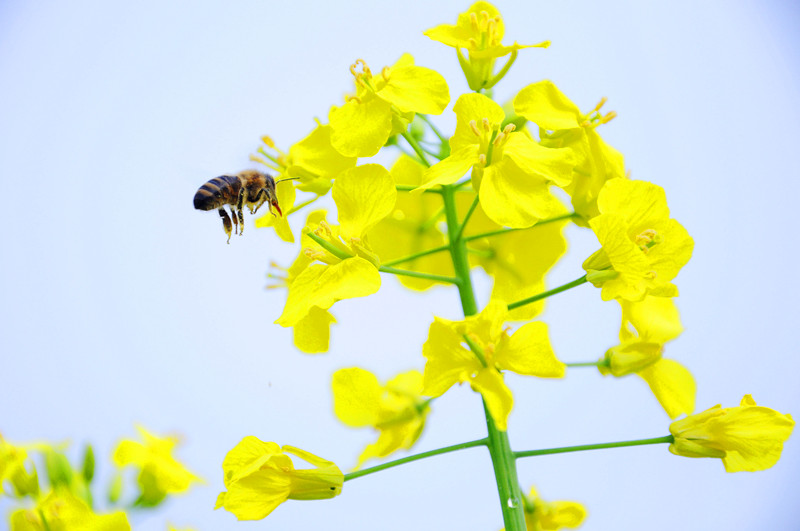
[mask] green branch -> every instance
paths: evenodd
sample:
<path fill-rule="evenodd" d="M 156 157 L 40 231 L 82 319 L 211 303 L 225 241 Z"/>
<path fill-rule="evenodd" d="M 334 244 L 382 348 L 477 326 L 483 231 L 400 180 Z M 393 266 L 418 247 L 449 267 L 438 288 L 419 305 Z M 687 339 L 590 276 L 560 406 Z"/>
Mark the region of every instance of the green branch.
<path fill-rule="evenodd" d="M 430 167 L 431 165 L 428 161 L 425 152 L 412 135 L 406 131 L 401 134 L 406 140 L 426 167 Z"/>
<path fill-rule="evenodd" d="M 403 458 L 369 468 L 352 472 L 344 475 L 345 482 L 350 480 L 414 461 L 442 454 L 461 450 L 479 446 L 486 446 L 488 442 L 487 438 L 477 440 L 458 444 L 426 452 Z"/>
<path fill-rule="evenodd" d="M 551 223 L 573 218 L 577 215 L 573 212 L 571 213 L 551 218 L 541 220 L 531 227 L 521 228 L 504 228 L 466 237 L 463 239 L 467 242 L 482 238 L 516 232 L 522 230 L 526 230 L 531 229 Z"/>
<path fill-rule="evenodd" d="M 522 300 L 514 302 L 508 305 L 508 309 L 509 311 L 528 304 L 536 302 L 585 283 L 587 282 L 586 275 L 585 275 L 573 281 L 563 285 Z"/>
<path fill-rule="evenodd" d="M 397 259 L 388 261 L 382 265 L 387 266 L 387 267 L 414 260 L 421 257 L 447 250 L 449 249 L 449 245 L 444 245 L 437 247 L 433 248 L 422 251 Z"/>
<path fill-rule="evenodd" d="M 407 270 L 399 269 L 392 267 L 384 266 L 380 266 L 379 271 L 392 274 L 412 277 L 430 280 L 440 282 L 454 284 L 459 284 L 459 279 L 457 278 L 431 274 Z"/>
<path fill-rule="evenodd" d="M 536 450 L 513 452 L 516 459 L 520 458 L 555 454 L 572 452 L 590 450 L 614 448 L 645 445 L 669 443 L 673 443 L 675 438 L 671 435 L 661 437 L 617 442 L 582 445 Z"/>

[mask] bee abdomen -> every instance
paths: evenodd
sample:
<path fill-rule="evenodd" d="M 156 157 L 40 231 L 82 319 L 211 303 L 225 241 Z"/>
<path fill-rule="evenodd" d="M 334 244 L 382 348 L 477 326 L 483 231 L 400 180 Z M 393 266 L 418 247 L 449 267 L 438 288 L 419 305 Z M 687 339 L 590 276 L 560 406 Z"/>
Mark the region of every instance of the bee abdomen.
<path fill-rule="evenodd" d="M 237 176 L 225 175 L 211 179 L 199 188 L 194 197 L 194 208 L 200 210 L 211 210 L 216 209 L 226 204 L 235 204 L 241 185 L 240 179 Z"/>

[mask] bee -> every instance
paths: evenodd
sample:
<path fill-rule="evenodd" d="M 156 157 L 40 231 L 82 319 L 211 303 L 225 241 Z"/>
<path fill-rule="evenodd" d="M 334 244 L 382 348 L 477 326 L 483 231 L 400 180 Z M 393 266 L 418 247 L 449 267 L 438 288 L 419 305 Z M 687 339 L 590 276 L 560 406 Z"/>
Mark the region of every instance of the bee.
<path fill-rule="evenodd" d="M 273 208 L 282 216 L 282 212 L 278 203 L 275 188 L 275 181 L 270 175 L 254 170 L 246 170 L 234 175 L 224 175 L 211 179 L 199 188 L 194 197 L 194 205 L 195 209 L 206 211 L 216 209 L 222 219 L 224 229 L 228 237 L 229 244 L 232 231 L 232 223 L 236 229 L 236 233 L 242 235 L 244 226 L 243 206 L 248 205 L 251 214 L 255 214 L 264 203 L 269 203 L 270 212 L 274 215 Z M 229 205 L 230 215 L 224 210 L 224 205 Z"/>

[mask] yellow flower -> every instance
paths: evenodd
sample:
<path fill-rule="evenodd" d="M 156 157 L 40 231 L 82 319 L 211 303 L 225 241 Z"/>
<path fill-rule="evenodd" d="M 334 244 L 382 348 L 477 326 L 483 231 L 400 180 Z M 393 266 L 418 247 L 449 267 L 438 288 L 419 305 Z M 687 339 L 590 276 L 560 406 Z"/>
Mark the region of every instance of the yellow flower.
<path fill-rule="evenodd" d="M 672 299 L 663 297 L 648 297 L 639 302 L 619 301 L 622 307 L 622 324 L 620 332 L 620 344 L 608 350 L 599 369 L 602 374 L 618 377 L 633 373 L 637 374 L 645 380 L 656 397 L 669 416 L 674 419 L 680 415 L 693 413 L 695 404 L 696 385 L 691 373 L 680 363 L 662 357 L 664 344 L 678 336 L 682 331 L 679 315 Z"/>
<path fill-rule="evenodd" d="M 473 263 L 483 268 L 494 280 L 490 299 L 510 303 L 530 297 L 546 290 L 544 277 L 566 251 L 567 243 L 562 233 L 567 220 L 534 225 L 530 229 L 511 231 L 486 238 L 469 239 L 467 246 Z M 499 230 L 500 226 L 489 219 L 478 204 L 464 232 L 467 237 Z M 546 300 L 530 303 L 510 311 L 508 319 L 514 321 L 529 320 L 542 312 Z M 466 193 L 459 193 L 457 199 L 460 212 L 466 212 L 474 196 Z"/>
<path fill-rule="evenodd" d="M 369 157 L 375 155 L 391 136 L 405 131 L 416 113 L 440 114 L 450 101 L 449 90 L 443 77 L 433 70 L 416 66 L 412 56 L 404 54 L 393 67 L 384 67 L 379 76 L 374 76 L 364 61 L 360 59 L 349 68 L 355 79 L 357 92 L 343 106 L 330 108 L 329 117 L 332 146 L 342 154 L 349 157 Z"/>
<path fill-rule="evenodd" d="M 498 429 L 505 431 L 507 427 L 507 419 L 513 406 L 513 397 L 504 382 L 501 370 L 507 370 L 524 375 L 561 378 L 565 372 L 565 365 L 556 358 L 548 339 L 547 326 L 541 322 L 533 322 L 522 326 L 510 337 L 503 325 L 508 316 L 507 304 L 492 300 L 481 313 L 457 322 L 436 318 L 430 327 L 428 339 L 423 346 L 423 355 L 427 358 L 423 382 L 423 394 L 429 396 L 440 396 L 456 383 L 468 382 L 473 390 L 481 393 Z"/>
<path fill-rule="evenodd" d="M 466 12 L 459 14 L 456 25 L 441 24 L 424 32 L 431 39 L 455 48 L 470 88 L 474 91 L 491 88 L 503 77 L 516 58 L 518 49 L 534 47 L 547 48 L 551 43 L 547 41 L 532 45 L 521 45 L 515 42 L 511 45 L 503 45 L 504 23 L 498 10 L 488 2 L 481 1 L 474 3 Z M 511 54 L 507 63 L 499 73 L 494 74 L 495 59 Z M 468 58 L 463 55 L 462 49 L 467 49 Z"/>
<path fill-rule="evenodd" d="M 265 146 L 258 149 L 263 158 L 252 155 L 251 159 L 261 163 L 278 172 L 276 188 L 276 195 L 284 215 L 278 216 L 268 214 L 256 219 L 256 227 L 272 227 L 280 238 L 290 243 L 294 243 L 294 236 L 288 223 L 288 217 L 292 213 L 296 198 L 295 188 L 322 196 L 330 190 L 333 180 L 342 172 L 356 165 L 356 158 L 344 156 L 332 147 L 330 137 L 330 126 L 318 125 L 308 136 L 291 146 L 287 154 L 277 148 L 271 138 L 267 136 L 262 137 Z M 269 148 L 272 154 L 264 148 Z"/>
<path fill-rule="evenodd" d="M 576 156 L 571 182 L 563 188 L 571 197 L 574 210 L 580 217 L 577 221 L 584 220 L 582 224 L 599 214 L 597 203 L 597 197 L 605 182 L 611 179 L 625 176 L 623 156 L 603 141 L 595 129 L 600 125 L 606 123 L 615 117 L 616 113 L 612 112 L 602 115 L 600 110 L 606 100 L 604 99 L 591 111 L 585 114 L 550 81 L 542 81 L 527 86 L 518 93 L 514 100 L 515 112 L 538 125 L 542 145 L 551 148 L 571 147 Z"/>
<path fill-rule="evenodd" d="M 548 502 L 539 497 L 536 490 L 532 487 L 529 494 L 524 498 L 524 513 L 527 531 L 553 531 L 565 528 L 575 529 L 581 526 L 587 515 L 585 508 L 577 502 L 563 501 Z"/>
<path fill-rule="evenodd" d="M 83 502 L 67 490 L 61 490 L 52 492 L 39 502 L 35 509 L 23 509 L 15 511 L 10 517 L 11 531 L 129 531 L 131 527 L 124 512 L 120 511 L 104 515 L 99 515 L 95 513 Z"/>
<path fill-rule="evenodd" d="M 0 495 L 4 494 L 2 486 L 8 481 L 12 484 L 16 496 L 21 497 L 29 495 L 38 495 L 39 489 L 38 476 L 34 467 L 33 473 L 28 473 L 25 467 L 27 456 L 27 451 L 25 447 L 9 444 L 0 434 Z"/>
<path fill-rule="evenodd" d="M 545 148 L 534 142 L 526 132 L 516 132 L 513 123 L 500 130 L 505 115 L 500 105 L 482 94 L 470 93 L 460 96 L 453 109 L 457 116 L 456 130 L 450 141 L 451 152 L 449 157 L 425 171 L 426 182 L 416 190 L 455 183 L 471 168 L 473 189 L 479 190 L 480 202 L 486 215 L 497 224 L 515 228 L 529 227 L 539 220 L 566 213 L 564 206 L 549 190 L 550 182 L 563 186 L 569 183 L 573 166 L 572 150 Z"/>
<path fill-rule="evenodd" d="M 416 370 L 400 374 L 384 385 L 380 384 L 376 376 L 365 370 L 358 368 L 349 368 L 336 371 L 333 376 L 334 409 L 337 416 L 342 422 L 351 427 L 371 426 L 381 432 L 376 442 L 367 446 L 359 458 L 357 468 L 369 459 L 385 457 L 398 450 L 411 448 L 422 433 L 429 408 L 426 400 L 421 397 L 423 375 Z"/>
<path fill-rule="evenodd" d="M 441 198 L 433 194 L 414 194 L 402 193 L 398 195 L 394 210 L 370 231 L 369 236 L 372 247 L 383 263 L 444 245 L 448 242 L 439 227 L 439 221 L 444 217 Z M 426 255 L 411 261 L 404 262 L 400 267 L 410 270 L 451 277 L 455 276 L 449 254 L 445 251 Z M 396 185 L 420 185 L 423 181 L 424 167 L 405 155 L 399 158 L 391 168 L 391 175 Z M 406 287 L 417 290 L 425 290 L 438 283 L 432 280 L 398 275 L 397 279 Z"/>
<path fill-rule="evenodd" d="M 117 446 L 113 455 L 114 463 L 119 467 L 133 466 L 139 469 L 138 482 L 141 492 L 140 498 L 137 503 L 148 505 L 157 504 L 168 494 L 186 491 L 193 482 L 203 482 L 172 456 L 172 452 L 179 440 L 174 436 L 160 437 L 150 433 L 141 426 L 136 426 L 144 443 L 131 440 L 123 440 Z"/>
<path fill-rule="evenodd" d="M 279 447 L 275 442 L 264 442 L 253 436 L 247 436 L 229 452 L 223 461 L 224 481 L 227 491 L 220 493 L 217 499 L 215 509 L 222 507 L 231 512 L 240 520 L 252 520 L 263 519 L 287 499 L 308 500 L 333 498 L 341 493 L 344 476 L 335 464 L 302 450 L 289 446 Z M 288 454 L 292 454 L 315 466 L 314 469 L 296 469 Z"/>
<path fill-rule="evenodd" d="M 765 470 L 773 466 L 779 459 L 785 442 L 791 434 L 795 423 L 790 415 L 780 413 L 767 407 L 757 406 L 751 395 L 745 395 L 738 407 L 726 408 L 717 405 L 703 412 L 672 423 L 669 429 L 675 440 L 668 449 L 674 454 L 689 457 L 712 457 L 721 458 L 727 472 L 750 471 Z"/>
<path fill-rule="evenodd" d="M 394 206 L 397 194 L 394 183 L 387 170 L 376 164 L 368 164 L 345 171 L 335 181 L 332 194 L 338 208 L 339 226 L 330 226 L 323 219 L 313 218 L 316 226 L 307 225 L 305 231 L 314 243 L 306 248 L 290 270 L 293 280 L 289 283 L 286 305 L 276 323 L 285 327 L 294 327 L 314 311 L 313 319 L 326 320 L 330 318 L 312 309 L 328 310 L 337 300 L 366 296 L 376 292 L 380 288 L 379 260 L 369 246 L 366 236 L 370 229 L 391 212 Z"/>
<path fill-rule="evenodd" d="M 670 217 L 665 195 L 662 187 L 643 181 L 630 181 L 626 179 L 612 179 L 605 184 L 598 197 L 598 206 L 601 213 L 588 222 L 603 247 L 589 257 L 583 265 L 591 282 L 597 287 L 602 287 L 601 296 L 602 300 L 621 299 L 640 302 L 646 295 L 673 297 L 679 293 L 671 281 L 692 256 L 693 240 L 682 226 Z"/>

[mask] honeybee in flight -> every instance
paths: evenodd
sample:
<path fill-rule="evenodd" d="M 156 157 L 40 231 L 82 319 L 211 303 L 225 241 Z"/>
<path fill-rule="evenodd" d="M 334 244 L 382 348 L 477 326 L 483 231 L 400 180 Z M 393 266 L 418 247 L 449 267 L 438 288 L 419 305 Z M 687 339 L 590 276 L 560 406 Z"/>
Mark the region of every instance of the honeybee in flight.
<path fill-rule="evenodd" d="M 194 197 L 194 205 L 195 209 L 207 211 L 217 209 L 227 235 L 229 244 L 232 231 L 232 222 L 236 229 L 236 233 L 242 235 L 244 226 L 243 207 L 246 204 L 254 215 L 264 203 L 269 203 L 270 212 L 274 215 L 273 208 L 282 216 L 282 212 L 278 203 L 275 188 L 275 181 L 270 175 L 254 170 L 246 170 L 234 175 L 224 175 L 211 179 L 199 188 Z M 230 215 L 224 210 L 224 205 L 229 205 Z"/>

